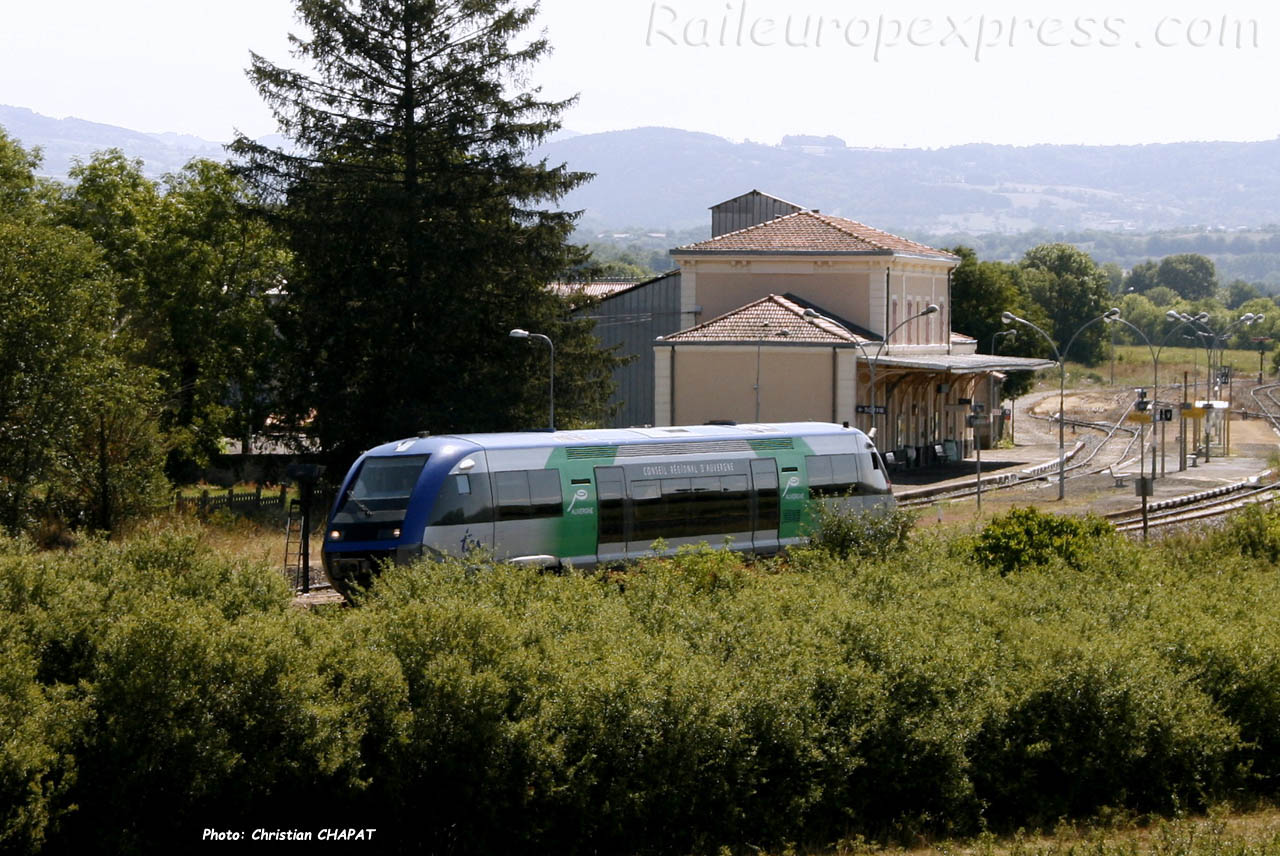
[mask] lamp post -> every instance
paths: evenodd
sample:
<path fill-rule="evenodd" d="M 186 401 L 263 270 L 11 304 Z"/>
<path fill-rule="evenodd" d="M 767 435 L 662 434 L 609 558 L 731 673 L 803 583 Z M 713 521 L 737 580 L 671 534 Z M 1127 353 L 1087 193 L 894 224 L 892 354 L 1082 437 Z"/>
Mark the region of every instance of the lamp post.
<path fill-rule="evenodd" d="M 875 437 L 876 417 L 875 397 L 876 369 L 878 361 L 887 348 L 894 333 L 907 324 L 919 318 L 940 312 L 937 304 L 929 304 L 923 310 L 908 317 L 888 332 L 880 343 L 875 357 L 869 357 L 866 350 L 855 334 L 842 324 L 826 316 L 822 315 L 812 308 L 805 308 L 804 317 L 811 320 L 820 320 L 832 324 L 848 333 L 867 361 L 870 369 L 870 386 L 869 393 L 871 412 L 871 427 L 870 436 Z M 886 401 L 886 416 L 888 410 Z"/>
<path fill-rule="evenodd" d="M 1001 317 L 1004 324 L 1019 323 L 1028 326 L 1040 334 L 1052 347 L 1060 369 L 1060 396 L 1058 417 L 1059 425 L 1059 485 L 1058 500 L 1065 500 L 1065 437 L 1064 432 L 1065 416 L 1064 411 L 1065 389 L 1065 359 L 1052 338 L 1039 326 L 1006 310 Z M 1069 351 L 1076 338 L 1086 329 L 1094 324 L 1101 322 L 1107 323 L 1120 316 L 1120 310 L 1113 307 L 1103 314 L 1087 322 L 1074 332 L 1066 346 L 1065 351 Z"/>
<path fill-rule="evenodd" d="M 998 331 L 993 334 L 990 352 L 993 356 L 997 353 L 996 349 L 998 340 L 1002 337 L 1008 337 L 1011 339 L 1016 339 L 1017 333 L 1016 328 L 1011 330 Z"/>
<path fill-rule="evenodd" d="M 1167 331 L 1158 348 L 1154 346 L 1150 338 L 1137 326 L 1117 315 L 1112 318 L 1110 322 L 1123 324 L 1139 335 L 1148 347 L 1153 361 L 1153 392 L 1152 411 L 1158 411 L 1159 405 L 1158 363 L 1160 355 L 1175 333 L 1195 320 L 1189 317 L 1185 319 L 1172 309 L 1165 314 L 1169 320 L 1176 320 L 1180 322 Z M 1165 433 L 1162 426 L 1160 445 L 1160 456 L 1159 475 L 1165 474 Z M 1158 477 L 1154 449 L 1151 475 L 1153 480 Z M 1155 430 L 1153 421 L 1153 444 Z M 1185 460 L 1182 467 L 1185 468 Z"/>
<path fill-rule="evenodd" d="M 510 331 L 509 336 L 516 339 L 537 339 L 546 342 L 550 350 L 549 403 L 549 415 L 550 431 L 555 432 L 555 402 L 554 390 L 555 368 L 555 351 L 553 342 L 548 336 L 536 333 L 531 333 L 525 330 L 517 328 Z"/>

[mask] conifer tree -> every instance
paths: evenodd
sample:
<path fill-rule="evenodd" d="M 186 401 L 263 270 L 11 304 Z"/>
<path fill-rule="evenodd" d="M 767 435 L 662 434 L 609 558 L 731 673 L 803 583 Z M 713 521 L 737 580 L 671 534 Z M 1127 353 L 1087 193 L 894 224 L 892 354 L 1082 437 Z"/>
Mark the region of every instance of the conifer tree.
<path fill-rule="evenodd" d="M 526 158 L 526 152 L 559 127 L 559 115 L 572 102 L 547 100 L 525 83 L 531 66 L 550 49 L 541 37 L 516 46 L 537 8 L 509 0 L 298 0 L 297 12 L 309 35 L 291 37 L 295 55 L 309 70 L 284 69 L 255 54 L 248 74 L 273 110 L 289 146 L 274 149 L 240 137 L 232 149 L 289 234 L 297 267 L 282 302 L 281 330 L 293 353 L 287 392 L 295 414 L 338 464 L 375 443 L 421 431 L 508 430 L 546 425 L 548 354 L 506 335 L 515 326 L 548 335 L 556 342 L 557 411 L 561 424 L 598 422 L 605 414 L 612 357 L 599 352 L 588 322 L 571 319 L 569 305 L 546 285 L 584 261 L 584 251 L 567 243 L 577 215 L 548 208 L 590 176 Z"/>

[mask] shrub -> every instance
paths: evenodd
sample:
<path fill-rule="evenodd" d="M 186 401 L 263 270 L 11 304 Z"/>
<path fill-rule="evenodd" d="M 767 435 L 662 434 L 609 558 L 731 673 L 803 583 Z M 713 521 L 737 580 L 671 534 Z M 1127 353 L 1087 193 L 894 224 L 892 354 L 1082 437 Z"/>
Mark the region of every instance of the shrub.
<path fill-rule="evenodd" d="M 808 549 L 803 573 L 753 564 L 730 552 L 693 548 L 616 573 L 592 575 L 448 561 L 385 570 L 355 609 L 294 612 L 278 576 L 266 568 L 219 559 L 188 532 L 148 534 L 121 546 L 94 541 L 70 553 L 33 554 L 20 543 L 0 544 L 0 851 L 159 851 L 207 826 L 255 825 L 338 805 L 342 823 L 378 827 L 382 848 L 411 852 L 695 853 L 819 844 L 857 833 L 900 837 L 1054 821 L 1099 812 L 1194 810 L 1221 796 L 1267 798 L 1280 790 L 1280 577 L 1271 566 L 1236 553 L 1210 563 L 1204 544 L 1183 544 L 1183 559 L 1085 529 L 1051 537 L 1021 514 L 1023 538 L 1064 545 L 1072 561 L 1046 561 L 1033 573 L 996 574 L 973 565 L 974 543 L 922 532 L 868 562 Z"/>
<path fill-rule="evenodd" d="M 974 771 L 978 793 L 989 808 L 988 817 L 999 824 L 1050 824 L 1061 817 L 1089 817 L 1108 805 L 1142 811 L 1170 811 L 1204 805 L 1230 783 L 1231 761 L 1240 744 L 1238 729 L 1219 712 L 1209 696 L 1188 685 L 1183 675 L 1151 655 L 1108 640 L 1088 641 L 1054 639 L 1018 674 L 1004 680 L 1012 693 L 1000 714 L 987 723 L 974 751 Z"/>
<path fill-rule="evenodd" d="M 813 519 L 811 536 L 811 545 L 842 559 L 883 559 L 899 549 L 906 543 L 915 524 L 916 516 L 913 512 L 902 509 L 868 511 L 863 508 L 836 503 L 814 502 L 812 506 Z"/>
<path fill-rule="evenodd" d="M 70 748 L 85 711 L 85 703 L 71 687 L 45 687 L 36 680 L 38 662 L 31 649 L 20 641 L 15 627 L 0 625 L 0 851 L 38 852 L 51 828 L 70 810 L 68 795 L 76 780 L 76 764 Z"/>
<path fill-rule="evenodd" d="M 979 535 L 975 556 L 980 563 L 997 568 L 1001 574 L 1006 575 L 1026 568 L 1045 566 L 1058 559 L 1077 570 L 1082 566 L 1091 551 L 1099 549 L 1107 540 L 1116 538 L 1114 530 L 1105 520 L 1092 516 L 1080 517 L 1043 513 L 1031 507 L 1013 510 L 992 520 Z"/>
<path fill-rule="evenodd" d="M 1222 527 L 1209 536 L 1207 545 L 1210 551 L 1219 553 L 1232 552 L 1273 564 L 1280 562 L 1280 515 L 1273 509 L 1264 509 L 1261 505 L 1253 504 L 1229 516 Z"/>

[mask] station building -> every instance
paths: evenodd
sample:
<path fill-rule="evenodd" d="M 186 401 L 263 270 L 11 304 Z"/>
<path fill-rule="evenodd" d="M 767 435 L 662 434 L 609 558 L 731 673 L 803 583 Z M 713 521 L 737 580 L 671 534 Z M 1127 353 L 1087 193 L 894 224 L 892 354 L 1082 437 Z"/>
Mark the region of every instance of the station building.
<path fill-rule="evenodd" d="M 755 190 L 712 207 L 712 239 L 671 250 L 676 269 L 659 277 L 611 292 L 589 311 L 601 342 L 635 358 L 616 373 L 616 402 L 621 406 L 615 426 L 818 420 L 875 428 L 877 445 L 905 465 L 968 454 L 976 437 L 967 421 L 973 403 L 983 404 L 1000 431 L 999 384 L 1006 372 L 1047 368 L 1051 361 L 977 354 L 977 341 L 951 329 L 951 274 L 960 261 L 956 256 L 848 219 L 826 215 Z M 991 434 L 981 430 L 976 439 L 984 445 Z"/>

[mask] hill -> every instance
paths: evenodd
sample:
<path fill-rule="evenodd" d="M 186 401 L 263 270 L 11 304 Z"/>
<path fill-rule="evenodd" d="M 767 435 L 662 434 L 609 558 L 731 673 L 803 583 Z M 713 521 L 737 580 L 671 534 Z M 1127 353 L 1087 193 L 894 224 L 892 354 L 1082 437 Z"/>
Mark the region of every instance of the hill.
<path fill-rule="evenodd" d="M 25 108 L 0 105 L 0 125 L 8 135 L 17 139 L 27 148 L 39 146 L 43 153 L 42 175 L 58 179 L 66 178 L 74 159 L 88 160 L 94 152 L 117 147 L 131 157 L 141 158 L 145 164 L 145 173 L 152 179 L 179 169 L 192 158 L 202 157 L 220 160 L 225 157 L 224 145 L 191 136 L 171 133 L 145 133 L 110 125 L 73 118 L 57 119 L 44 116 Z"/>
<path fill-rule="evenodd" d="M 707 227 L 709 206 L 754 188 L 830 213 L 913 234 L 1011 234 L 1040 230 L 1058 233 L 1076 231 L 1151 232 L 1190 228 L 1236 230 L 1280 224 L 1280 139 L 1263 142 L 1200 142 L 1131 146 L 1011 146 L 972 144 L 934 150 L 852 148 L 836 137 L 787 136 L 781 145 L 731 141 L 711 134 L 653 127 L 591 134 L 559 133 L 531 155 L 597 174 L 595 180 L 570 194 L 562 203 L 569 209 L 585 209 L 584 229 L 600 231 L 634 225 L 676 231 Z M 177 134 L 141 132 L 72 118 L 52 119 L 23 108 L 0 106 L 0 126 L 27 146 L 41 146 L 45 157 L 43 174 L 65 178 L 73 158 L 87 159 L 93 152 L 114 146 L 144 160 L 147 174 L 154 177 L 179 168 L 192 157 L 224 158 L 223 144 Z"/>
<path fill-rule="evenodd" d="M 1011 233 L 1040 229 L 1063 231 L 1088 229 L 1150 231 L 1196 226 L 1231 228 L 1280 223 L 1280 140 L 1248 143 L 1206 142 L 1132 146 L 1008 146 L 976 144 L 933 150 L 848 148 L 835 138 L 789 137 L 783 146 L 733 142 L 713 135 L 663 128 L 644 128 L 578 136 L 545 144 L 536 155 L 598 174 L 596 180 L 567 197 L 565 206 L 586 209 L 589 228 L 639 223 L 681 230 L 706 224 L 708 206 L 754 188 L 830 213 L 901 231 Z"/>

